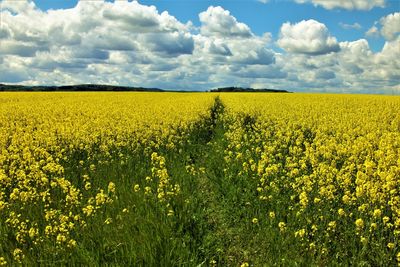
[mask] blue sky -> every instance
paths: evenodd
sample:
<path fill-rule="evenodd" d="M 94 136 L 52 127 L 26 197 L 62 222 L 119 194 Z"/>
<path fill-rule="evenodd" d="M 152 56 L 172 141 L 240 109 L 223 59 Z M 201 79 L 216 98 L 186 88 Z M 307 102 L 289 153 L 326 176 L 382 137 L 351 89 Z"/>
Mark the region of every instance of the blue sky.
<path fill-rule="evenodd" d="M 96 82 L 129 85 L 154 86 L 165 88 L 198 90 L 231 85 L 260 87 L 287 88 L 298 91 L 363 92 L 384 93 L 400 92 L 400 59 L 400 36 L 400 0 L 268 0 L 223 0 L 219 1 L 197 0 L 144 0 L 133 3 L 129 1 L 113 1 L 41 0 L 1 0 L 0 49 L 0 82 L 38 84 L 92 83 Z"/>

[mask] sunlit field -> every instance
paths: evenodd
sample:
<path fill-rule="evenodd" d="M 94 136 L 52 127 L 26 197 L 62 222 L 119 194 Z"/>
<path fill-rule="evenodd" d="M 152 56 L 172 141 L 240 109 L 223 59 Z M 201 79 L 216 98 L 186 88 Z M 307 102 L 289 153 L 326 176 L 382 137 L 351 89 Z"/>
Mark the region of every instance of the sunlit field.
<path fill-rule="evenodd" d="M 335 266 L 339 265 L 380 266 L 400 266 L 400 96 L 239 93 L 70 93 L 0 93 L 0 265 L 57 265 L 186 266 Z"/>

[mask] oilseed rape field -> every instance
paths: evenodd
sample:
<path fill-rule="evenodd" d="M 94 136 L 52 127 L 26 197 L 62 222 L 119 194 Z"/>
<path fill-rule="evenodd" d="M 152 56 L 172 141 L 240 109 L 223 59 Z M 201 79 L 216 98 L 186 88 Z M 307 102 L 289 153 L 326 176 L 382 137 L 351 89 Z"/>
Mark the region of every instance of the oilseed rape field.
<path fill-rule="evenodd" d="M 400 266 L 400 96 L 306 94 L 224 93 L 73 92 L 32 93 L 0 93 L 0 266 L 75 265 L 172 266 Z"/>

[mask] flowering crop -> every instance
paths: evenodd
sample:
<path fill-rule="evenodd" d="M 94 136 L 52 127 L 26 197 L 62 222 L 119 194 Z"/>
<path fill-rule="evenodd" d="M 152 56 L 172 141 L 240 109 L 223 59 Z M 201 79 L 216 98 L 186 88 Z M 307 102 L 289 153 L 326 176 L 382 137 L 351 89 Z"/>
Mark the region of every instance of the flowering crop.
<path fill-rule="evenodd" d="M 284 265 L 373 265 L 400 266 L 400 144 L 400 98 L 387 96 L 231 93 L 217 95 L 210 93 L 1 93 L 0 101 L 0 265 L 64 264 L 69 265 L 187 265 L 233 266 Z"/>
<path fill-rule="evenodd" d="M 349 253 L 361 254 L 384 258 L 386 262 L 395 262 L 396 254 L 400 249 L 400 119 L 400 101 L 399 97 L 334 95 L 266 95 L 226 94 L 221 97 L 226 109 L 225 120 L 229 128 L 226 134 L 230 144 L 225 151 L 227 166 L 241 166 L 240 170 L 232 173 L 253 181 L 254 190 L 258 196 L 258 201 L 266 215 L 271 214 L 277 217 L 272 223 L 283 232 L 286 239 L 293 235 L 302 245 L 303 249 L 316 257 L 326 257 L 322 254 L 331 253 L 342 259 L 350 257 Z"/>
<path fill-rule="evenodd" d="M 208 112 L 213 100 L 211 96 L 206 96 L 199 99 L 193 95 L 172 94 L 124 93 L 5 93 L 0 95 L 0 234 L 13 241 L 10 246 L 2 250 L 14 250 L 7 256 L 16 262 L 23 262 L 25 253 L 33 249 L 39 250 L 47 246 L 50 251 L 69 251 L 77 246 L 81 233 L 92 227 L 99 215 L 114 202 L 119 189 L 112 177 L 104 177 L 103 181 L 93 179 L 99 169 L 116 161 L 122 166 L 128 161 L 129 155 L 137 153 L 149 158 L 155 165 L 153 176 L 157 185 L 151 192 L 168 206 L 168 200 L 179 192 L 179 185 L 172 184 L 165 168 L 163 157 L 154 152 L 162 148 L 174 149 Z M 6 262 L 4 257 L 0 257 L 0 263 Z"/>

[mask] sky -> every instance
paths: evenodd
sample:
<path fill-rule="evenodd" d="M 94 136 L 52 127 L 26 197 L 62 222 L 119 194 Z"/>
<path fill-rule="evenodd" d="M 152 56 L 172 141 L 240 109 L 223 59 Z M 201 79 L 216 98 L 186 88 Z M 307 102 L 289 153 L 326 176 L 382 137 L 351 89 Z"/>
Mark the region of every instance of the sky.
<path fill-rule="evenodd" d="M 115 1 L 97 0 L 0 0 L 0 83 L 35 85 L 58 85 L 91 83 L 151 87 L 181 90 L 207 90 L 213 88 L 228 86 L 281 89 L 298 92 L 400 94 L 400 0 L 223 0 L 219 1 L 199 0 L 147 0 L 137 1 L 119 0 Z"/>

